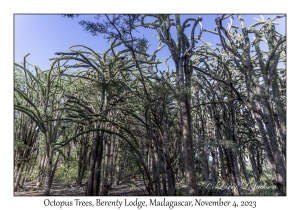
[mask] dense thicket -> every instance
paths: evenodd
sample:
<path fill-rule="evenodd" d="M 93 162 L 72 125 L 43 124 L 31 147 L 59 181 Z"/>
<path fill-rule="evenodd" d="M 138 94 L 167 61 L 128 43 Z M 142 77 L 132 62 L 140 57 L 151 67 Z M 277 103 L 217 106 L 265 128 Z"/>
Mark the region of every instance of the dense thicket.
<path fill-rule="evenodd" d="M 38 66 L 31 66 L 24 57 L 22 64 L 15 64 L 15 116 L 14 184 L 15 191 L 32 177 L 43 184 L 44 194 L 49 196 L 53 179 L 74 179 L 79 186 L 85 186 L 86 195 L 107 195 L 111 186 L 125 180 L 129 182 L 138 179 L 143 180 L 148 195 L 211 195 L 217 192 L 217 185 L 236 186 L 225 192 L 229 195 L 244 195 L 248 193 L 246 186 L 266 185 L 275 186 L 279 195 L 286 195 L 286 37 L 275 30 L 275 20 L 285 16 L 277 16 L 269 20 L 259 19 L 252 26 L 246 26 L 242 16 L 224 15 L 217 17 L 215 30 L 202 29 L 202 18 L 181 20 L 180 15 L 157 15 L 106 15 L 96 17 L 100 22 L 80 21 L 81 25 L 94 35 L 103 34 L 110 39 L 110 47 L 104 52 L 97 52 L 86 46 L 79 45 L 71 46 L 69 52 L 57 52 L 50 69 L 42 71 Z M 134 31 L 142 27 L 149 29 L 149 33 L 155 32 L 159 41 L 158 50 L 149 53 L 149 44 L 145 38 L 135 37 Z M 204 32 L 219 37 L 220 42 L 214 47 L 200 37 Z M 157 59 L 157 55 L 165 46 L 171 55 L 163 60 Z M 238 19 L 239 26 L 233 25 L 233 17 Z M 170 70 L 171 63 L 175 66 L 175 70 Z M 223 28 L 227 22 L 229 27 Z"/>

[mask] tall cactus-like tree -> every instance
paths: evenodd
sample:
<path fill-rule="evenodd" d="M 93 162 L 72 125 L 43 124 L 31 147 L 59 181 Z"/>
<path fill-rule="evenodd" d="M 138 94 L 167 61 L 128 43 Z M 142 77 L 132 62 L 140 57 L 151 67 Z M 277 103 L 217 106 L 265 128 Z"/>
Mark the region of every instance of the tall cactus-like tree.
<path fill-rule="evenodd" d="M 58 72 L 63 71 L 58 61 L 53 62 L 49 70 L 43 71 L 37 66 L 34 66 L 34 72 L 30 70 L 25 56 L 23 65 L 15 64 L 15 68 L 16 68 L 23 72 L 25 84 L 23 87 L 16 83 L 14 88 L 16 96 L 17 96 L 27 103 L 20 103 L 16 102 L 14 105 L 15 109 L 29 116 L 36 124 L 38 128 L 43 135 L 46 147 L 47 167 L 45 186 L 44 195 L 49 195 L 55 171 L 55 168 L 53 163 L 54 151 L 52 146 L 58 139 L 62 131 L 60 126 L 62 122 L 61 119 L 64 113 L 62 105 L 65 90 L 62 78 L 53 76 L 53 72 Z M 34 95 L 34 101 L 31 96 Z"/>
<path fill-rule="evenodd" d="M 195 153 L 194 152 L 192 128 L 191 101 L 191 79 L 192 71 L 190 61 L 194 51 L 196 40 L 200 38 L 202 33 L 201 16 L 196 19 L 190 18 L 186 19 L 181 25 L 180 15 L 175 15 L 175 21 L 168 15 L 142 15 L 140 26 L 156 30 L 159 36 L 160 41 L 167 45 L 167 46 L 170 51 L 171 55 L 176 67 L 178 99 L 178 105 L 180 112 L 180 128 L 182 139 L 185 164 L 185 175 L 188 188 L 188 195 L 196 195 L 197 193 L 196 176 L 194 162 Z M 170 30 L 172 26 L 176 26 L 177 36 L 177 43 L 172 36 Z M 190 26 L 189 22 L 192 22 L 192 27 L 190 41 L 188 39 L 185 30 Z M 195 30 L 198 23 L 200 23 L 200 32 L 197 38 L 195 38 Z M 153 22 L 148 23 L 144 22 L 146 17 L 150 17 L 155 18 Z"/>
<path fill-rule="evenodd" d="M 132 53 L 133 58 L 140 73 L 141 81 L 144 87 L 144 91 L 148 100 L 150 100 L 148 92 L 146 88 L 141 69 L 137 59 L 137 53 L 135 50 L 135 45 L 132 43 L 126 43 L 126 40 L 133 39 L 132 31 L 139 27 L 149 28 L 157 31 L 159 40 L 166 45 L 170 51 L 171 55 L 176 67 L 177 81 L 177 94 L 180 122 L 179 126 L 182 139 L 185 167 L 185 174 L 188 187 L 189 195 L 197 195 L 197 190 L 196 177 L 194 163 L 194 154 L 192 128 L 191 105 L 190 106 L 191 94 L 190 90 L 192 70 L 190 62 L 190 59 L 193 54 L 196 40 L 200 38 L 202 33 L 201 17 L 196 18 L 198 19 L 189 18 L 181 24 L 180 15 L 175 15 L 176 20 L 175 21 L 171 19 L 170 15 L 104 15 L 107 21 L 95 23 L 89 21 L 80 21 L 80 24 L 88 31 L 95 35 L 100 33 L 108 35 L 117 39 L 121 40 L 124 44 Z M 175 27 L 177 32 L 177 44 L 170 32 L 171 27 Z M 192 22 L 192 27 L 190 41 L 185 33 L 186 29 L 191 26 L 190 22 Z M 200 32 L 197 38 L 195 38 L 195 29 L 199 22 L 200 24 Z M 144 22 L 146 17 L 154 18 L 153 22 L 148 23 Z M 98 18 L 100 21 L 100 17 L 98 14 Z M 140 20 L 140 24 L 136 23 Z M 141 44 L 139 41 L 137 44 Z"/>
<path fill-rule="evenodd" d="M 233 15 L 223 15 L 215 19 L 217 32 L 211 32 L 218 35 L 224 51 L 218 55 L 215 53 L 208 53 L 221 61 L 222 56 L 229 58 L 223 66 L 226 70 L 230 65 L 234 67 L 236 73 L 243 82 L 236 83 L 233 81 L 234 73 L 230 73 L 227 78 L 221 79 L 217 72 L 213 73 L 204 68 L 200 68 L 196 66 L 193 68 L 204 74 L 222 83 L 234 93 L 233 96 L 246 106 L 253 114 L 258 123 L 261 135 L 266 149 L 267 157 L 274 174 L 274 181 L 278 187 L 282 195 L 286 195 L 286 175 L 285 152 L 285 136 L 283 131 L 285 130 L 285 116 L 283 103 L 278 101 L 279 95 L 278 88 L 275 84 L 279 83 L 277 75 L 279 71 L 278 63 L 285 60 L 282 54 L 284 54 L 286 45 L 286 37 L 276 32 L 273 21 L 284 16 L 277 16 L 271 20 L 261 20 L 247 28 L 241 15 L 237 15 L 241 30 L 240 35 L 238 32 L 238 27 L 233 25 Z M 260 44 L 263 40 L 267 43 L 269 49 L 266 51 L 262 50 Z M 226 30 L 223 23 L 228 17 L 230 21 Z M 250 41 L 249 34 L 254 34 L 255 38 L 253 42 Z M 280 121 L 278 117 L 280 115 L 282 118 Z M 277 110 L 279 110 L 280 114 L 278 115 Z"/>
<path fill-rule="evenodd" d="M 80 99 L 74 95 L 69 98 L 66 110 L 74 112 L 69 115 L 70 119 L 83 122 L 88 121 L 97 122 L 93 129 L 88 129 L 63 142 L 56 145 L 63 146 L 67 144 L 77 136 L 81 135 L 88 132 L 95 132 L 95 137 L 93 141 L 89 169 L 89 176 L 87 184 L 87 190 L 86 195 L 99 195 L 100 191 L 100 176 L 102 160 L 104 150 L 103 145 L 104 135 L 108 133 L 112 134 L 117 131 L 112 129 L 106 129 L 112 125 L 123 132 L 124 131 L 131 136 L 135 140 L 133 142 L 121 134 L 117 135 L 128 142 L 131 148 L 140 158 L 141 164 L 150 183 L 152 183 L 150 175 L 141 155 L 139 149 L 139 145 L 131 131 L 120 123 L 111 118 L 113 112 L 119 108 L 114 108 L 118 102 L 124 100 L 125 93 L 132 88 L 122 81 L 128 77 L 127 71 L 136 71 L 139 79 L 144 80 L 143 71 L 141 68 L 134 68 L 144 63 L 156 65 L 158 63 L 151 60 L 148 61 L 139 57 L 145 55 L 142 48 L 140 54 L 133 59 L 133 53 L 138 51 L 132 48 L 117 52 L 115 48 L 125 44 L 131 45 L 135 40 L 118 41 L 115 37 L 111 39 L 111 47 L 101 55 L 95 52 L 91 49 L 85 46 L 71 46 L 71 52 L 67 53 L 60 52 L 55 54 L 64 56 L 58 60 L 75 60 L 80 62 L 73 65 L 67 65 L 68 68 L 89 68 L 90 70 L 82 72 L 78 74 L 59 74 L 62 76 L 67 76 L 71 78 L 76 78 L 86 83 L 81 87 L 98 95 L 100 99 L 87 99 L 94 102 L 90 103 L 83 102 L 88 98 Z M 75 47 L 82 47 L 87 50 L 75 50 Z M 91 88 L 90 83 L 93 83 L 95 86 Z M 102 180 L 107 180 L 107 177 L 102 177 Z M 146 86 L 142 85 L 144 91 Z"/>

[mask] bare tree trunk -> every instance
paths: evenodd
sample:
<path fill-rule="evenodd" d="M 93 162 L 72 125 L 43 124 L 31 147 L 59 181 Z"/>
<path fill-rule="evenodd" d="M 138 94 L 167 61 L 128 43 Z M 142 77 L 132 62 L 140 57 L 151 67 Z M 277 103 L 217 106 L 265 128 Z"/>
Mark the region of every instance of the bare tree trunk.
<path fill-rule="evenodd" d="M 240 152 L 238 155 L 239 159 L 240 167 L 241 168 L 247 183 L 248 184 L 249 184 L 249 180 L 245 164 L 243 158 L 242 154 Z"/>
<path fill-rule="evenodd" d="M 109 172 L 111 165 L 110 166 L 111 150 L 111 145 L 110 140 L 107 140 L 105 146 L 105 152 L 106 152 L 103 166 L 103 170 L 102 185 L 102 190 L 101 194 L 102 196 L 106 196 L 108 193 L 109 187 L 110 187 L 108 182 L 109 176 Z"/>
<path fill-rule="evenodd" d="M 47 160 L 46 173 L 45 188 L 43 194 L 45 196 L 49 196 L 50 194 L 50 192 L 53 180 L 52 179 L 52 175 L 53 159 L 53 151 L 49 151 L 49 153 L 47 155 Z"/>
<path fill-rule="evenodd" d="M 102 141 L 101 140 L 100 133 L 99 131 L 95 131 L 96 134 L 94 138 L 91 150 L 91 154 L 89 164 L 89 171 L 87 183 L 86 196 L 98 195 L 97 194 L 99 184 L 97 181 L 97 177 L 100 173 L 100 171 L 96 169 L 98 169 L 99 163 L 97 165 L 96 163 L 100 161 L 101 163 L 101 160 L 99 160 L 99 152 L 98 154 L 99 147 Z M 100 122 L 97 122 L 97 123 L 96 127 L 99 128 L 100 126 Z"/>
<path fill-rule="evenodd" d="M 260 185 L 260 177 L 258 167 L 256 163 L 257 163 L 256 159 L 255 158 L 255 153 L 253 147 L 252 143 L 251 145 L 250 143 L 249 150 L 250 162 L 252 167 L 252 171 L 255 179 L 256 184 L 259 185 Z"/>
<path fill-rule="evenodd" d="M 42 182 L 45 172 L 46 165 L 45 164 L 47 157 L 43 155 L 41 158 L 39 166 L 38 170 L 39 168 L 39 171 L 37 176 L 37 180 L 38 182 Z"/>
<path fill-rule="evenodd" d="M 184 60 L 180 59 L 178 67 L 178 85 L 180 93 L 179 101 L 179 105 L 181 118 L 182 136 L 182 140 L 184 148 L 185 170 L 185 176 L 188 189 L 188 194 L 193 196 L 197 194 L 196 174 L 195 169 L 194 158 L 193 137 L 191 131 L 191 125 L 192 127 L 191 119 L 191 115 L 190 107 L 188 101 L 189 101 L 188 94 L 188 89 L 184 83 L 184 68 L 183 64 Z"/>
<path fill-rule="evenodd" d="M 279 150 L 279 146 L 276 138 L 276 134 L 272 121 L 269 110 L 267 106 L 264 106 L 264 109 L 265 113 L 262 120 L 262 117 L 256 113 L 255 116 L 260 120 L 258 121 L 263 121 L 267 132 L 265 133 L 264 127 L 263 126 L 260 130 L 265 134 L 262 134 L 264 142 L 266 146 L 267 155 L 269 156 L 269 160 L 272 165 L 271 166 L 273 169 L 275 177 L 274 178 L 276 184 L 281 193 L 281 195 L 286 195 L 286 170 L 283 159 L 282 154 Z"/>
<path fill-rule="evenodd" d="M 21 176 L 23 171 L 24 165 L 25 164 L 20 164 L 15 170 L 15 175 L 16 173 L 14 184 L 14 191 L 15 193 L 18 189 Z"/>

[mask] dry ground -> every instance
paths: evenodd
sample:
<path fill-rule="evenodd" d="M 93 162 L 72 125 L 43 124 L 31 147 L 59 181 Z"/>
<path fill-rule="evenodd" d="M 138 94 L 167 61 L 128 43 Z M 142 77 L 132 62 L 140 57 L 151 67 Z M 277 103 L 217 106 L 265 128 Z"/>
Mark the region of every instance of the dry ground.
<path fill-rule="evenodd" d="M 112 188 L 108 191 L 108 196 L 142 196 L 146 194 L 147 194 L 147 192 L 142 181 L 138 180 L 130 183 L 122 183 L 122 182 L 118 185 L 112 185 Z M 50 192 L 50 196 L 84 196 L 85 192 L 85 191 L 84 187 L 79 187 L 76 183 L 66 184 L 62 184 L 57 182 L 53 182 L 52 187 Z M 42 196 L 43 194 L 43 187 L 36 189 L 35 184 L 35 183 L 31 182 L 32 183 L 25 183 L 23 189 L 19 188 L 18 192 L 14 192 L 14 196 Z"/>

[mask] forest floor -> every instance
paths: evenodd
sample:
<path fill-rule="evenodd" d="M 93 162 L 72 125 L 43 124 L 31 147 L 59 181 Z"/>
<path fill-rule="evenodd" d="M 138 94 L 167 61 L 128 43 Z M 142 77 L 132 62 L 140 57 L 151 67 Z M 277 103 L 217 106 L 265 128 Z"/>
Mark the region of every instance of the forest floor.
<path fill-rule="evenodd" d="M 143 196 L 148 195 L 142 180 L 135 180 L 128 182 L 122 182 L 118 185 L 112 185 L 111 189 L 108 190 L 108 196 Z M 65 184 L 58 182 L 54 181 L 51 188 L 50 196 L 85 196 L 85 191 L 84 187 L 79 187 L 75 182 L 70 184 Z M 34 182 L 28 182 L 23 184 L 25 185 L 16 192 L 14 192 L 14 196 L 43 196 L 44 187 L 37 189 Z M 279 194 L 277 190 L 268 191 L 264 193 L 263 192 L 259 193 L 251 190 L 247 190 L 243 189 L 242 191 L 242 195 L 251 196 L 275 196 Z M 210 195 L 219 196 L 228 196 L 230 195 L 228 190 L 218 190 L 215 194 L 211 194 L 203 188 L 204 191 L 200 194 L 207 196 L 212 196 Z M 185 192 L 185 185 L 181 189 Z"/>
<path fill-rule="evenodd" d="M 108 192 L 108 196 L 143 196 L 147 194 L 147 190 L 146 190 L 142 180 L 136 180 L 136 181 L 128 183 L 122 182 L 121 181 L 119 185 L 112 185 L 111 189 Z M 54 181 L 51 188 L 50 195 L 51 196 L 83 196 L 85 195 L 85 191 L 84 187 L 79 187 L 75 182 L 70 184 L 63 184 Z M 36 183 L 30 182 L 26 183 L 24 183 L 23 189 L 19 188 L 17 192 L 14 192 L 14 196 L 42 196 L 44 188 L 42 187 L 38 189 L 36 187 Z"/>

